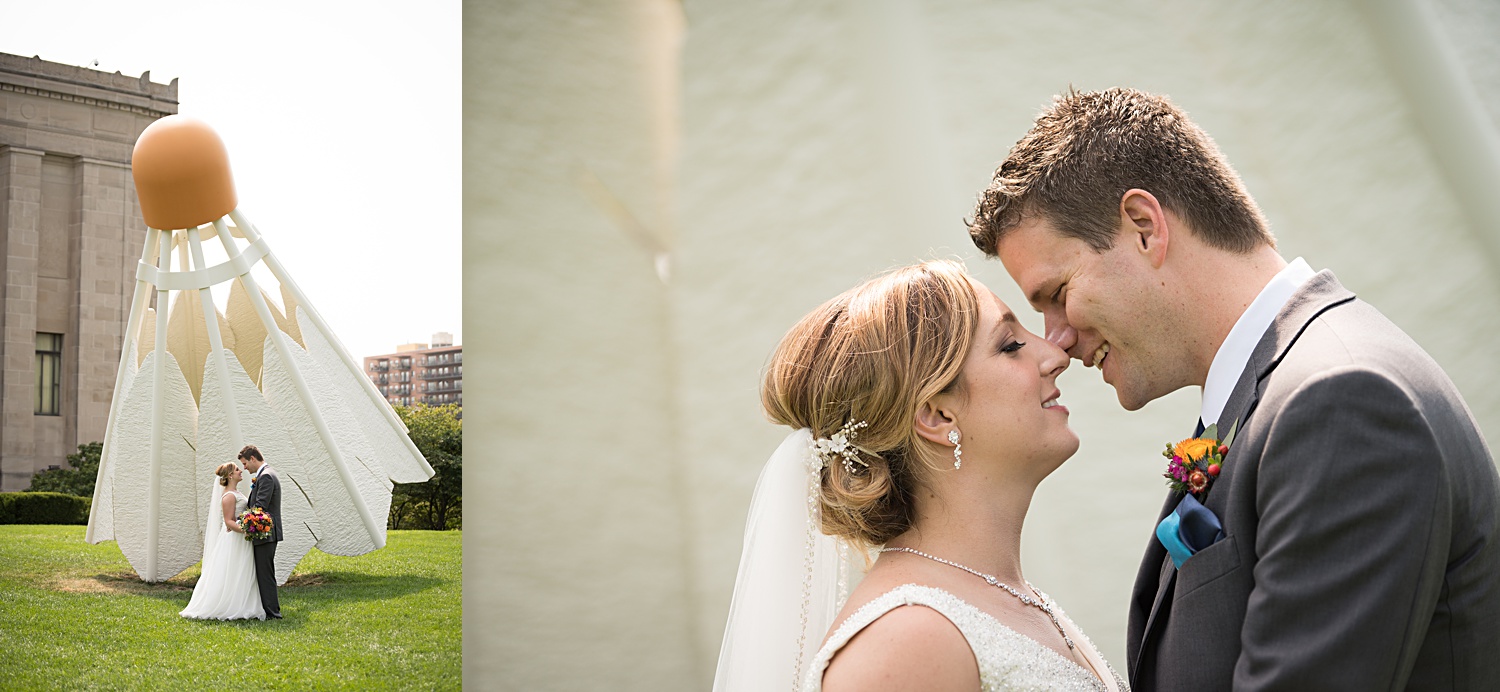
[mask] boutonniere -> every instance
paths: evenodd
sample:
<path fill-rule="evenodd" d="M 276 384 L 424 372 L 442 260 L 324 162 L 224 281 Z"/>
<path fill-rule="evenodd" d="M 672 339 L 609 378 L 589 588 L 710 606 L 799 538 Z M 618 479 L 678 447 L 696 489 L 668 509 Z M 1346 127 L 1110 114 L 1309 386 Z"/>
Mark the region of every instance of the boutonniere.
<path fill-rule="evenodd" d="M 1219 476 L 1224 459 L 1228 453 L 1237 429 L 1237 422 L 1221 440 L 1218 435 L 1217 425 L 1208 426 L 1200 437 L 1186 439 L 1174 444 L 1168 443 L 1163 454 L 1169 460 L 1167 471 L 1163 474 L 1172 490 L 1190 493 L 1201 499 L 1207 492 L 1215 479 Z"/>

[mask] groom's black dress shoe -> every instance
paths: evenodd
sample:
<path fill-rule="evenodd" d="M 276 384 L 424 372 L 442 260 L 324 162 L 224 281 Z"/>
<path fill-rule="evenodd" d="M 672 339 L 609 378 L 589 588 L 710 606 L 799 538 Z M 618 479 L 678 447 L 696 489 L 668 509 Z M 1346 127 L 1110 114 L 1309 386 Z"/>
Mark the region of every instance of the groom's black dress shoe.
<path fill-rule="evenodd" d="M 283 619 L 283 616 L 280 614 L 272 614 L 267 617 L 274 619 Z"/>

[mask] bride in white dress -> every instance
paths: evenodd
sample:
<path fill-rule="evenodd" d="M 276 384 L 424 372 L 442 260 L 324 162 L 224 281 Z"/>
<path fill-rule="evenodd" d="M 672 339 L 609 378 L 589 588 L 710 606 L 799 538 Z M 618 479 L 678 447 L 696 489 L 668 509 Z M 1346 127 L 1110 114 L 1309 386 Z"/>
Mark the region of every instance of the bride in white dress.
<path fill-rule="evenodd" d="M 896 270 L 860 285 L 814 310 L 786 335 L 768 365 L 761 399 L 772 420 L 796 429 L 766 465 L 753 498 L 742 560 L 715 683 L 716 692 L 751 690 L 1125 690 L 1127 686 L 1053 600 L 1025 580 L 1020 559 L 1022 525 L 1036 486 L 1079 447 L 1054 381 L 1070 362 L 1064 351 L 1025 330 L 997 297 L 953 262 L 930 262 Z M 844 593 L 852 573 L 864 568 L 866 554 L 877 557 L 852 593 Z"/>
<path fill-rule="evenodd" d="M 252 546 L 245 538 L 236 518 L 247 508 L 247 496 L 227 488 L 237 487 L 242 475 L 241 469 L 231 461 L 216 468 L 215 502 L 205 534 L 205 545 L 201 574 L 186 608 L 179 613 L 183 617 L 197 619 L 266 619 L 257 586 Z"/>

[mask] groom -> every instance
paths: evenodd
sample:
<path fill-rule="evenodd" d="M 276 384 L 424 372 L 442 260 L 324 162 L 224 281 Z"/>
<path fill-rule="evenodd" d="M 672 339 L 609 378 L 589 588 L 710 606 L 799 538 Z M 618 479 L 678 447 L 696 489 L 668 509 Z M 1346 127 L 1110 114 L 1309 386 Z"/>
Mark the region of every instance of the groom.
<path fill-rule="evenodd" d="M 1320 689 L 1494 689 L 1500 685 L 1500 482 L 1490 451 L 1452 381 L 1415 342 L 1326 271 L 1280 257 L 1263 215 L 1211 139 L 1165 98 L 1127 89 L 1061 95 L 1011 151 L 981 199 L 969 232 L 979 249 L 998 258 L 1045 321 L 1047 337 L 1089 367 L 1097 367 L 1128 411 L 1188 385 L 1203 387 L 1200 426 L 1217 424 L 1218 437 L 1237 431 L 1228 450 L 1197 493 L 1170 492 L 1141 564 L 1130 605 L 1126 655 L 1135 690 Z M 1160 433 L 1163 441 L 1186 438 L 1192 420 Z M 1141 473 L 1160 474 L 1165 460 L 1147 458 Z"/>
<path fill-rule="evenodd" d="M 247 445 L 238 453 L 238 459 L 252 474 L 252 488 L 248 501 L 248 508 L 262 508 L 272 519 L 272 531 L 269 537 L 253 539 L 252 543 L 257 582 L 263 607 L 267 618 L 282 619 L 278 597 L 274 559 L 277 543 L 283 539 L 280 510 L 281 489 L 276 472 L 266 463 L 256 445 Z"/>

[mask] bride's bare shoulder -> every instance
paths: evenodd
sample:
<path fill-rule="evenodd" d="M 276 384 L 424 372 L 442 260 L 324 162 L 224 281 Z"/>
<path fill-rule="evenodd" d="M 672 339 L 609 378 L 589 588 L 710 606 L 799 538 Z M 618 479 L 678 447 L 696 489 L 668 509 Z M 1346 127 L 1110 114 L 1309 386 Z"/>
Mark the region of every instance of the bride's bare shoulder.
<path fill-rule="evenodd" d="M 923 605 L 903 605 L 890 610 L 862 629 L 835 654 L 824 673 L 822 688 L 825 692 L 841 692 L 847 690 L 974 690 L 978 688 L 979 676 L 977 663 L 962 633 L 941 613 Z"/>

